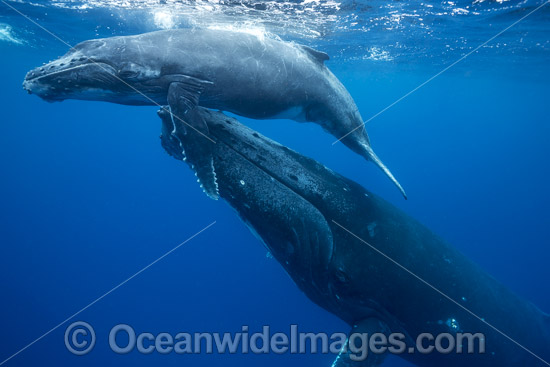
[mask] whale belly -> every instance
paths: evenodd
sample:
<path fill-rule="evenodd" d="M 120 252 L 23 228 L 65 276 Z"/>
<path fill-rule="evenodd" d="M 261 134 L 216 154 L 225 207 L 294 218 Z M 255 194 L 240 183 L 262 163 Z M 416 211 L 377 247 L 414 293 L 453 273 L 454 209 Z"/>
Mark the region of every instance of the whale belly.
<path fill-rule="evenodd" d="M 300 122 L 304 122 L 306 121 L 304 108 L 301 106 L 296 106 L 289 108 L 282 111 L 266 118 L 273 119 L 288 119 Z"/>

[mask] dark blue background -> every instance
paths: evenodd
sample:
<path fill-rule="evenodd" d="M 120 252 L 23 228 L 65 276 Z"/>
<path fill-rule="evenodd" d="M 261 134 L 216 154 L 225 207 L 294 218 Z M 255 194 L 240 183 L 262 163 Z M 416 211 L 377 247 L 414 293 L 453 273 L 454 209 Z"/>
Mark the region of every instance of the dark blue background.
<path fill-rule="evenodd" d="M 65 47 L 41 49 L 0 42 L 0 175 L 0 295 L 0 362 L 212 222 L 214 226 L 75 318 L 92 323 L 98 336 L 95 350 L 85 357 L 74 357 L 64 347 L 62 326 L 5 365 L 22 366 L 41 364 L 90 366 L 107 365 L 264 366 L 330 366 L 334 355 L 141 355 L 136 352 L 120 357 L 108 349 L 107 336 L 112 325 L 129 323 L 139 332 L 237 332 L 244 324 L 257 331 L 269 324 L 273 331 L 287 331 L 292 323 L 305 331 L 348 332 L 347 325 L 308 301 L 224 201 L 214 202 L 203 195 L 187 166 L 169 157 L 159 145 L 160 123 L 154 108 L 119 106 L 106 103 L 71 101 L 49 104 L 22 91 L 21 83 L 26 71 L 65 52 Z M 548 291 L 550 253 L 548 235 L 550 220 L 549 112 L 550 90 L 548 66 L 500 62 L 495 66 L 488 65 L 483 55 L 472 56 L 368 124 L 373 147 L 407 190 L 410 199 L 405 202 L 382 173 L 340 144 L 332 146 L 334 139 L 317 126 L 286 121 L 241 121 L 274 139 L 320 161 L 394 203 L 430 227 L 514 291 L 548 312 L 550 306 Z M 365 120 L 440 70 L 430 66 L 356 61 L 344 65 L 332 62 L 328 64 L 349 89 Z M 396 360 L 389 365 L 407 365 Z"/>

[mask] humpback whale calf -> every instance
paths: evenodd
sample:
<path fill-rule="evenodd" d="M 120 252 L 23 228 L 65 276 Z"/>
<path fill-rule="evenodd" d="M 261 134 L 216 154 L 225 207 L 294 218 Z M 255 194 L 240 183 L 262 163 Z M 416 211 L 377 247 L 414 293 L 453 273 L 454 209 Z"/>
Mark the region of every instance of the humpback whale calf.
<path fill-rule="evenodd" d="M 49 101 L 60 101 L 66 99 L 98 100 L 130 105 L 168 105 L 173 120 L 185 121 L 185 124 L 173 124 L 171 137 L 164 140 L 165 147 L 172 155 L 185 158 L 191 163 L 207 194 L 214 199 L 218 197 L 215 174 L 212 164 L 212 142 L 209 138 L 208 127 L 196 110 L 198 106 L 230 112 L 255 119 L 288 118 L 303 122 L 316 122 L 354 151 L 377 165 L 393 182 L 406 198 L 405 191 L 372 149 L 361 116 L 353 99 L 342 84 L 325 65 L 328 55 L 305 46 L 240 32 L 217 30 L 181 29 L 160 31 L 143 34 L 85 41 L 70 49 L 66 55 L 28 73 L 23 84 L 25 89 Z"/>
<path fill-rule="evenodd" d="M 423 332 L 435 336 L 449 334 L 458 338 L 459 333 L 484 334 L 485 352 L 468 353 L 464 342 L 462 354 L 458 351 L 459 343 L 451 351 L 426 353 L 407 348 L 399 356 L 418 366 L 433 367 L 524 367 L 543 367 L 550 361 L 550 317 L 528 302 L 517 296 L 451 246 L 420 223 L 358 184 L 339 175 L 317 162 L 264 137 L 221 113 L 199 108 L 198 112 L 207 124 L 211 135 L 216 141 L 213 150 L 213 163 L 216 170 L 220 196 L 227 201 L 260 239 L 297 285 L 312 301 L 348 323 L 353 333 L 401 333 L 407 346 L 414 346 L 416 338 Z M 383 354 L 370 353 L 363 361 L 353 359 L 349 348 L 339 354 L 333 367 L 360 367 L 377 366 L 383 363 Z M 167 132 L 172 126 L 172 118 L 162 109 L 160 115 Z"/>

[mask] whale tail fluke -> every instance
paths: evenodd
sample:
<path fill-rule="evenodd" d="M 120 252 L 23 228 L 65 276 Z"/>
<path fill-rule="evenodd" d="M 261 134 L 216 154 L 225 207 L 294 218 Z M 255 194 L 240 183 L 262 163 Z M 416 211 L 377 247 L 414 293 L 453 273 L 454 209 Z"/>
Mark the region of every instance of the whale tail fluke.
<path fill-rule="evenodd" d="M 381 160 L 374 152 L 370 145 L 366 144 L 361 144 L 364 151 L 364 157 L 370 160 L 379 167 L 394 184 L 399 190 L 405 199 L 407 199 L 407 195 L 405 191 L 401 185 L 386 166 Z"/>

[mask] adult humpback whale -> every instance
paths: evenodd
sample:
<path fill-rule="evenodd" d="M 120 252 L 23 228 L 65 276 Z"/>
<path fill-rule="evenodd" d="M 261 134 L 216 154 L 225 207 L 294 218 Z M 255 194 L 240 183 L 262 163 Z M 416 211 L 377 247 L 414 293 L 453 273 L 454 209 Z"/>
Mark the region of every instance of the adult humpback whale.
<path fill-rule="evenodd" d="M 192 164 L 208 195 L 214 198 L 218 196 L 211 156 L 212 142 L 205 138 L 209 135 L 208 127 L 196 112 L 197 106 L 228 111 L 244 116 L 259 119 L 284 117 L 300 121 L 316 122 L 329 132 L 339 138 L 351 149 L 379 166 L 406 197 L 404 190 L 372 149 L 358 108 L 346 89 L 324 64 L 329 55 L 304 46 L 239 32 L 212 30 L 182 29 L 153 32 L 139 35 L 86 41 L 77 45 L 61 58 L 29 72 L 24 80 L 24 88 L 50 101 L 69 99 L 99 100 L 132 105 L 168 104 L 174 119 L 184 120 L 186 124 L 176 124 L 181 130 L 172 129 L 172 136 L 176 141 L 187 140 L 185 153 L 181 151 L 182 147 L 171 145 L 173 155 L 187 158 Z"/>
<path fill-rule="evenodd" d="M 406 345 L 411 346 L 418 335 L 428 332 L 435 336 L 444 333 L 484 333 L 486 353 L 458 352 L 424 354 L 407 348 L 401 356 L 417 366 L 436 367 L 497 367 L 548 366 L 541 359 L 550 361 L 550 318 L 530 303 L 518 297 L 456 250 L 415 220 L 357 184 L 333 172 L 320 164 L 266 138 L 221 113 L 200 109 L 199 113 L 208 125 L 211 136 L 217 141 L 213 149 L 213 161 L 217 174 L 220 196 L 230 204 L 261 239 L 303 292 L 314 302 L 349 323 L 353 332 L 376 333 L 401 333 L 406 336 Z M 353 361 L 349 353 L 340 353 L 333 367 L 363 367 L 381 365 L 383 356 L 371 353 L 365 361 Z M 170 116 L 161 110 L 160 115 L 168 131 L 172 124 Z M 447 298 L 430 287 L 427 283 L 446 294 Z M 426 283 L 413 276 L 409 271 L 423 279 Z M 353 234 L 367 241 L 368 245 L 357 238 Z"/>

